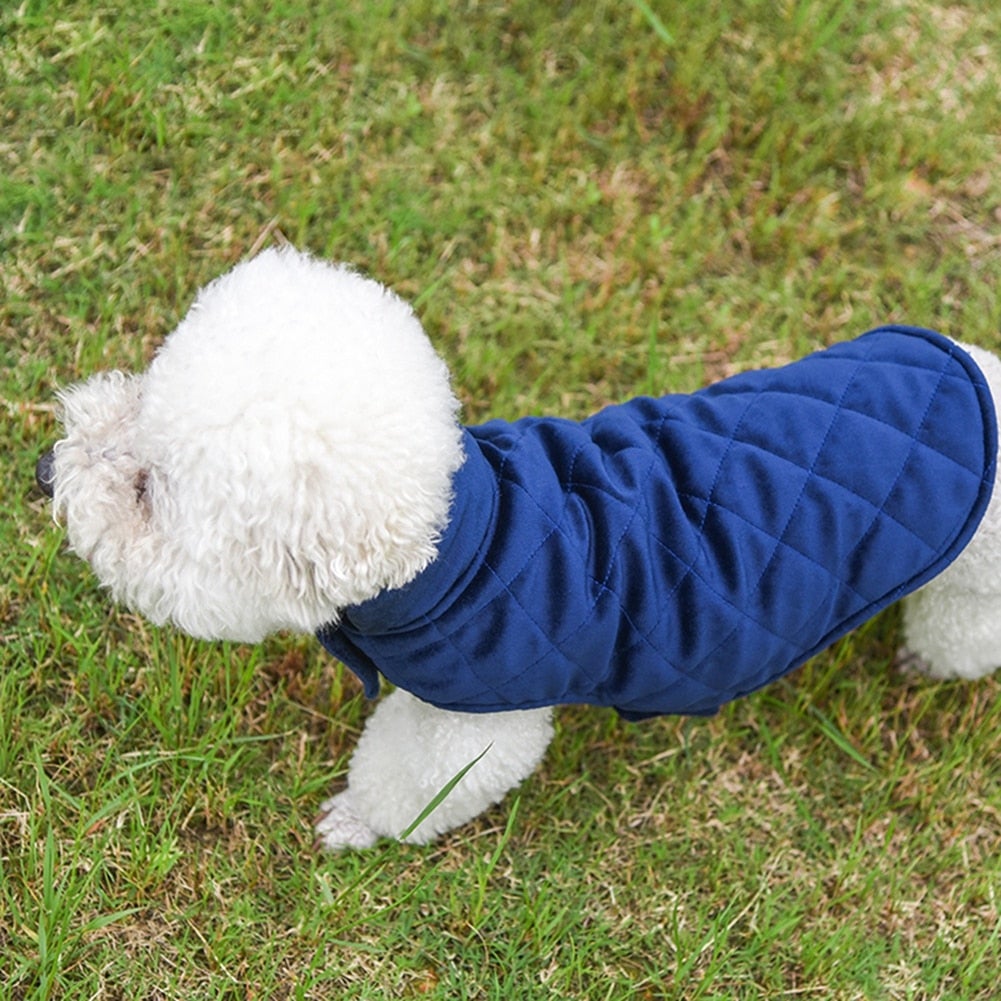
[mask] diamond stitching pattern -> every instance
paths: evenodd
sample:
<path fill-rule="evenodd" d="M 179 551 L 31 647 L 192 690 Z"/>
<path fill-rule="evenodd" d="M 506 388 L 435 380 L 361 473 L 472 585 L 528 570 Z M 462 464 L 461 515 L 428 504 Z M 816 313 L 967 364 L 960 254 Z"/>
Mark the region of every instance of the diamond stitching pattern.
<path fill-rule="evenodd" d="M 725 467 L 731 448 L 738 443 L 744 447 L 761 448 L 741 437 L 741 431 L 745 418 L 760 398 L 768 393 L 789 393 L 782 389 L 767 389 L 748 393 L 746 405 L 742 414 L 733 427 L 727 439 L 726 448 L 721 456 L 710 487 L 703 519 L 699 526 L 699 532 L 704 531 L 706 518 L 713 507 L 717 505 L 716 497 L 719 478 Z M 942 382 L 947 376 L 947 370 L 952 358 L 943 355 L 941 368 L 936 371 L 923 366 L 915 366 L 898 363 L 898 367 L 927 372 L 935 371 L 936 385 L 918 423 L 918 432 L 908 437 L 909 453 L 900 463 L 898 473 L 887 496 L 888 498 L 903 472 L 908 460 L 915 449 L 927 449 L 939 458 L 968 471 L 968 467 L 956 461 L 953 456 L 933 448 L 918 438 L 923 427 L 929 410 Z M 845 407 L 845 400 L 857 376 L 858 371 L 864 367 L 867 359 L 861 359 L 854 364 L 837 401 L 832 406 L 828 401 L 804 393 L 792 394 L 799 400 L 809 399 L 812 404 L 831 407 L 831 413 L 823 439 L 817 451 L 817 457 L 822 451 L 832 428 Z M 704 684 L 700 671 L 704 662 L 712 659 L 717 652 L 725 647 L 732 633 L 724 637 L 697 664 L 686 666 L 677 662 L 667 662 L 671 670 Z M 774 553 L 784 546 L 786 533 L 805 492 L 806 482 L 780 533 L 776 536 L 772 535 L 775 544 L 773 555 L 759 573 L 758 584 L 769 572 L 774 562 Z M 872 520 L 868 529 L 863 533 L 861 541 L 872 532 L 874 526 L 880 518 L 893 518 L 885 512 L 885 502 L 878 507 L 860 494 L 852 494 L 856 499 L 873 508 Z M 898 433 L 900 429 L 878 415 L 854 408 L 847 408 L 854 414 Z M 653 656 L 662 657 L 661 650 L 649 640 L 653 629 L 643 632 L 637 631 L 637 643 L 641 642 L 647 644 Z M 804 470 L 809 478 L 820 478 L 846 492 L 853 493 L 850 486 L 817 476 L 815 470 L 816 460 L 810 467 Z M 715 598 L 729 605 L 738 618 L 747 615 L 746 609 L 732 605 L 724 594 L 715 593 Z M 670 415 L 665 415 L 660 421 L 654 437 L 658 448 L 662 447 L 662 434 Z M 544 659 L 541 655 L 519 673 L 513 676 L 515 681 L 532 671 Z M 934 548 L 909 526 L 900 526 L 919 540 L 930 554 Z M 770 460 L 792 461 L 777 451 L 766 452 Z M 545 629 L 536 622 L 527 611 L 523 609 L 527 618 L 543 634 Z M 763 526 L 747 523 L 753 528 L 766 535 L 772 534 Z M 608 572 L 600 584 L 602 591 L 608 591 Z M 775 634 L 777 638 L 791 645 L 793 640 L 781 634 Z M 755 626 L 768 630 L 768 623 L 754 621 Z M 736 517 L 746 520 L 741 512 L 729 511 Z M 833 568 L 818 565 L 833 576 Z M 689 565 L 685 573 L 695 574 L 695 568 Z M 508 597 L 515 599 L 509 587 L 504 590 Z M 526 561 L 519 574 L 525 572 L 530 561 Z M 862 595 L 848 585 L 849 589 L 861 599 Z M 701 579 L 702 583 L 712 589 L 711 582 Z M 658 545 L 667 548 L 661 540 L 655 539 Z M 554 523 L 553 532 L 559 532 L 559 526 Z M 627 617 L 627 612 L 619 603 L 623 615 Z M 578 629 L 583 630 L 587 624 L 585 620 Z M 572 480 L 566 484 L 568 490 L 572 488 Z M 621 536 L 615 547 L 616 551 L 621 543 Z M 637 517 L 635 510 L 630 517 Z M 653 469 L 653 461 L 647 471 Z M 681 583 L 680 579 L 674 591 Z M 592 612 L 596 603 L 592 603 Z"/>
<path fill-rule="evenodd" d="M 739 436 L 744 417 L 763 394 L 761 391 L 746 394 L 748 398 L 744 414 L 737 422 L 727 440 L 727 449 L 722 456 L 711 484 L 706 505 L 706 514 L 718 503 L 714 498 L 717 491 L 718 480 L 729 454 L 729 447 L 737 443 L 758 449 Z M 492 600 L 510 600 L 520 607 L 526 618 L 541 635 L 545 636 L 545 628 L 534 620 L 530 612 L 521 603 L 508 582 L 502 581 L 496 570 L 491 567 L 491 571 L 503 588 L 503 593 L 498 593 Z M 843 401 L 855 378 L 855 373 L 866 363 L 862 359 L 854 366 L 854 370 L 846 384 L 838 401 L 833 405 L 827 431 L 818 449 L 818 456 L 826 442 L 830 430 L 843 408 Z M 795 516 L 796 510 L 802 498 L 802 490 L 800 497 L 793 507 L 781 532 L 776 536 L 763 527 L 747 521 L 749 527 L 771 537 L 775 544 L 775 550 L 786 544 L 784 540 L 788 524 Z M 526 559 L 518 572 L 511 578 L 511 582 L 526 572 L 537 555 L 545 546 L 553 534 L 561 531 L 559 523 L 554 521 L 551 524 L 551 531 L 540 544 Z M 512 680 L 516 681 L 525 674 L 530 673 L 545 657 L 541 654 L 537 659 L 528 664 L 522 671 L 512 676 Z M 673 670 L 688 674 L 694 678 L 698 678 L 698 669 L 701 663 L 686 671 L 682 665 L 671 662 L 670 665 Z M 878 417 L 859 411 L 854 411 L 861 416 L 875 421 L 897 432 L 896 427 Z M 661 440 L 663 429 L 669 418 L 666 414 L 661 420 L 654 438 L 659 449 L 662 445 Z M 651 653 L 660 656 L 660 651 L 650 643 L 649 629 L 647 634 L 638 633 L 640 640 L 650 645 Z M 635 510 L 630 513 L 630 518 L 613 548 L 617 550 L 622 538 L 627 532 L 632 519 L 638 515 Z M 767 452 L 769 458 L 777 461 L 786 462 L 791 460 L 777 452 Z M 609 570 L 598 584 L 602 592 L 609 590 L 608 583 Z M 760 572 L 759 580 L 768 574 L 774 560 L 770 559 Z M 886 516 L 883 508 L 874 506 L 873 523 L 880 517 Z M 486 678 L 480 678 L 484 685 L 484 689 L 480 694 L 484 694 L 492 688 Z M 834 486 L 851 493 L 851 488 L 846 485 L 828 481 Z M 725 639 L 703 659 L 711 659 L 712 655 L 725 644 Z M 741 616 L 746 614 L 746 610 L 732 605 L 735 615 Z M 547 519 L 551 517 L 550 513 L 537 505 L 540 514 Z M 470 670 L 479 677 L 478 669 L 476 663 L 469 663 Z M 810 477 L 816 477 L 813 466 L 803 471 Z M 922 445 L 912 436 L 909 440 L 912 448 Z M 742 512 L 730 511 L 732 515 L 746 521 Z M 792 640 L 780 634 L 775 634 L 777 638 L 791 644 Z M 915 535 L 931 553 L 932 547 L 922 538 Z M 857 499 L 866 504 L 871 504 L 867 498 L 854 494 Z M 581 450 L 582 446 L 576 450 L 571 466 L 571 470 Z M 567 480 L 566 493 L 574 487 L 573 480 Z M 756 621 L 755 625 L 768 630 L 768 624 Z M 537 504 L 536 499 L 526 491 L 526 498 Z M 717 594 L 719 600 L 729 603 L 725 595 Z M 506 477 L 503 465 L 499 471 L 500 478 Z M 670 551 L 660 539 L 653 539 L 661 546 Z M 704 531 L 705 521 L 704 517 L 698 531 Z M 829 573 L 832 568 L 816 564 Z M 587 624 L 586 620 L 580 626 L 577 631 L 583 630 Z M 686 573 L 694 573 L 694 567 L 689 566 Z M 940 382 L 945 373 L 944 368 L 939 374 Z M 941 456 L 949 461 L 953 461 L 952 456 Z M 651 459 L 649 470 L 653 468 L 655 462 Z M 708 586 L 710 582 L 702 579 L 702 583 Z M 511 484 L 517 488 L 522 489 L 519 484 Z M 854 592 L 861 600 L 864 596 Z M 808 559 L 812 557 L 797 553 Z M 903 526 L 908 531 L 913 533 L 911 529 Z M 818 401 L 825 405 L 827 401 Z M 599 484 L 596 489 L 603 489 Z M 622 614 L 627 614 L 623 607 Z M 923 417 L 919 425 L 925 421 Z"/>
<path fill-rule="evenodd" d="M 447 647 L 451 676 L 440 681 L 451 708 L 493 709 L 563 701 L 597 701 L 639 712 L 706 711 L 792 667 L 855 623 L 942 567 L 972 531 L 987 483 L 984 455 L 942 422 L 942 414 L 966 423 L 993 420 L 953 346 L 939 336 L 903 328 L 886 328 L 812 358 L 805 384 L 737 377 L 698 395 L 624 404 L 579 425 L 541 419 L 498 426 L 495 473 L 508 523 L 516 533 L 523 522 L 535 525 L 521 545 L 487 548 L 476 581 L 447 617 L 425 614 L 414 624 L 424 632 L 414 662 Z M 945 480 L 968 501 L 929 519 L 900 485 L 920 477 Z M 887 452 L 886 467 L 870 478 L 849 468 L 854 435 Z M 816 500 L 849 513 L 828 553 L 817 547 Z M 872 545 L 876 563 L 906 549 L 908 562 L 891 581 L 850 564 Z M 802 610 L 775 618 L 768 603 L 790 573 Z M 880 371 L 877 393 L 899 380 L 898 399 L 871 397 L 870 380 L 858 381 L 875 353 Z M 413 647 L 384 661 L 408 688 Z M 789 429 L 756 413 L 762 403 L 803 424 Z M 678 430 L 703 406 L 709 418 L 686 438 Z M 758 647 L 772 652 L 760 664 L 739 662 Z M 794 489 L 774 503 L 770 477 Z M 642 694 L 648 705 L 615 699 L 622 691 Z M 649 666 L 650 679 L 629 673 L 636 659 Z M 603 654 L 609 622 L 614 627 L 614 654 Z M 591 518 L 602 521 L 591 538 L 578 522 Z M 649 573 L 650 552 L 664 553 L 663 565 Z M 527 465 L 522 457 L 542 450 L 550 459 Z M 566 676 L 565 691 L 553 693 L 550 676 Z M 837 444 L 840 465 L 828 462 L 828 442 Z M 665 501 L 665 460 L 675 485 Z M 686 462 L 704 466 L 690 483 Z M 564 615 L 563 591 L 576 606 Z M 770 470 L 761 484 L 751 474 Z M 664 629 L 678 635 L 664 644 Z M 694 458 L 675 457 L 688 447 Z M 706 549 L 707 532 L 718 540 Z"/>

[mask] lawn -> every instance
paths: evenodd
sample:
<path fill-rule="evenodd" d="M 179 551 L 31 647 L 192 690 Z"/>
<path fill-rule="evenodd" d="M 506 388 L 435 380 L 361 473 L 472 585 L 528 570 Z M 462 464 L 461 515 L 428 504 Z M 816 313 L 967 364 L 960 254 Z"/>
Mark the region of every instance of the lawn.
<path fill-rule="evenodd" d="M 903 675 L 894 664 L 900 618 L 892 609 L 781 683 L 706 720 L 662 719 L 635 726 L 601 710 L 561 709 L 552 753 L 516 797 L 432 847 L 384 844 L 369 853 L 328 856 L 312 850 L 311 817 L 343 770 L 368 708 L 355 682 L 308 637 L 276 636 L 258 648 L 196 642 L 111 606 L 86 567 L 69 554 L 31 477 L 36 456 L 57 434 L 56 389 L 102 368 L 143 366 L 204 283 L 259 247 L 283 241 L 356 264 L 411 299 L 452 369 L 467 421 L 545 411 L 578 417 L 629 393 L 689 390 L 752 365 L 778 363 L 885 322 L 912 322 L 997 349 L 1001 341 L 1001 8 L 992 0 L 913 4 L 898 0 L 596 0 L 591 4 L 356 0 L 13 0 L 0 7 L 0 470 L 5 496 L 0 532 L 0 999 L 548 998 L 613 999 L 984 999 L 996 997 L 1001 954 L 1001 686 L 931 682 Z"/>

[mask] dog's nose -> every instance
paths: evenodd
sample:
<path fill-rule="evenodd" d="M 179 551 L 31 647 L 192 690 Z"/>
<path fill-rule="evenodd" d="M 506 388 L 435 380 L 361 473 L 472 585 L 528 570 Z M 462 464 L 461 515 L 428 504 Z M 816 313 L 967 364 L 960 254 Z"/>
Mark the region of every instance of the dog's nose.
<path fill-rule="evenodd" d="M 50 450 L 41 455 L 36 464 L 35 473 L 36 482 L 39 488 L 47 497 L 52 498 L 54 489 L 54 459 L 53 452 Z"/>

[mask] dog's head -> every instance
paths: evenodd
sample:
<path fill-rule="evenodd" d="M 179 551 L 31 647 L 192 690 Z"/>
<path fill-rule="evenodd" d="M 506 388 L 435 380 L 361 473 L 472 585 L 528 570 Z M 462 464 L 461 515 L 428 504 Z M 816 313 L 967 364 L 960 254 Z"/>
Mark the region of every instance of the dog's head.
<path fill-rule="evenodd" d="M 413 578 L 435 555 L 437 537 L 447 520 L 452 475 L 462 462 L 461 437 L 447 372 L 408 305 L 374 281 L 287 249 L 267 251 L 207 286 L 143 375 L 101 374 L 61 394 L 65 435 L 39 463 L 36 476 L 66 525 L 70 543 L 116 597 L 157 622 L 171 621 L 194 636 L 252 640 L 282 628 L 311 631 L 336 618 L 339 610 Z"/>

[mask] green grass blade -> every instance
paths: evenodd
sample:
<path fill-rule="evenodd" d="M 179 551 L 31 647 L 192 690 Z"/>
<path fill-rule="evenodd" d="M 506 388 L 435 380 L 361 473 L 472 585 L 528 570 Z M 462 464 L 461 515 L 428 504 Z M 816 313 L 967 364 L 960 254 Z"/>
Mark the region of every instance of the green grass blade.
<path fill-rule="evenodd" d="M 398 838 L 404 842 L 445 800 L 468 773 L 490 750 L 493 745 L 491 743 L 479 754 L 460 769 L 435 795 L 420 813 L 416 819 L 402 831 Z"/>
<path fill-rule="evenodd" d="M 646 0 L 632 0 L 633 4 L 644 16 L 655 33 L 665 44 L 670 46 L 674 44 L 674 38 L 661 19 Z"/>

